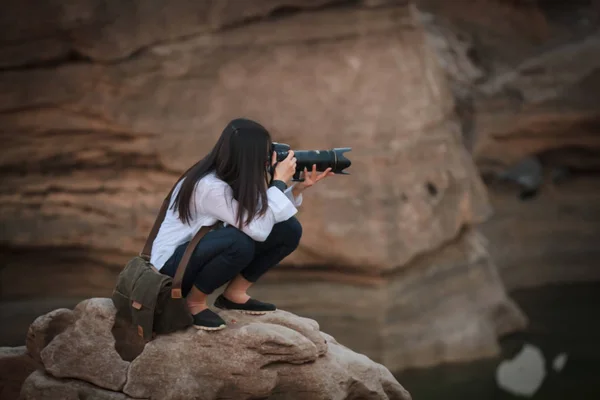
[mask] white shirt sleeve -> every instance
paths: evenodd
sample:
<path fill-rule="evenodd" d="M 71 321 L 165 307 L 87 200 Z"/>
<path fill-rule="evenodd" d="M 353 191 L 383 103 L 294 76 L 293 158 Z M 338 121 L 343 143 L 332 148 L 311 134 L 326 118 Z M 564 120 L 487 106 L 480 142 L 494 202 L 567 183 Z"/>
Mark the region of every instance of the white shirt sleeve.
<path fill-rule="evenodd" d="M 294 205 L 295 207 L 299 207 L 302 203 L 303 199 L 302 193 L 300 193 L 300 195 L 296 197 L 294 197 L 292 190 L 295 185 L 294 183 L 293 185 L 287 188 L 284 193 L 290 200 Z"/>
<path fill-rule="evenodd" d="M 272 187 L 267 190 L 268 208 L 264 215 L 255 217 L 249 224 L 244 224 L 241 230 L 254 240 L 260 242 L 265 241 L 269 235 L 272 229 L 274 224 L 285 221 L 297 213 L 297 210 L 289 198 L 276 187 Z M 237 227 L 237 216 L 238 202 L 233 197 L 232 189 L 227 184 L 219 185 L 206 185 L 200 189 L 195 197 L 196 207 L 198 211 L 208 214 L 230 225 Z"/>

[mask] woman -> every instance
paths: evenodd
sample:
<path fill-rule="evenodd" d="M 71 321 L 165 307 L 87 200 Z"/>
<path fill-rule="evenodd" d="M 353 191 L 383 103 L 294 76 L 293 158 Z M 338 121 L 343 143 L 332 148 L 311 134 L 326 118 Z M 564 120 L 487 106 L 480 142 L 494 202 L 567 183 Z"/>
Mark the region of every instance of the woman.
<path fill-rule="evenodd" d="M 182 291 L 193 318 L 195 327 L 204 330 L 216 330 L 225 328 L 225 321 L 207 307 L 206 296 L 228 282 L 225 291 L 215 300 L 215 306 L 222 309 L 236 310 L 253 314 L 262 314 L 276 310 L 276 306 L 249 297 L 246 290 L 265 273 L 297 248 L 302 234 L 302 227 L 294 216 L 302 202 L 302 191 L 333 173 L 328 169 L 317 176 L 316 165 L 310 173 L 304 170 L 304 181 L 289 186 L 297 166 L 292 150 L 284 161 L 276 163 L 275 153 L 270 154 L 271 140 L 269 132 L 257 122 L 245 119 L 234 119 L 226 126 L 212 151 L 186 173 L 174 189 L 169 208 L 152 247 L 151 263 L 162 273 L 172 277 L 188 243 L 200 228 L 222 220 L 224 227 L 208 232 L 195 248 L 183 278 Z M 269 182 L 269 166 L 274 166 L 273 176 Z"/>

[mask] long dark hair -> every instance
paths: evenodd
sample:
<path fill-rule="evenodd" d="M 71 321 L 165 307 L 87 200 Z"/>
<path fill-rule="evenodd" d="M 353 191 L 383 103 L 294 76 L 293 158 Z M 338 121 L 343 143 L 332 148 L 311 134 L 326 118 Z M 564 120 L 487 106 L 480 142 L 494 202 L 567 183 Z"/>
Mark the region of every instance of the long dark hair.
<path fill-rule="evenodd" d="M 184 180 L 174 201 L 173 206 L 179 213 L 180 220 L 185 223 L 189 223 L 192 217 L 191 206 L 191 199 L 198 181 L 212 171 L 216 172 L 217 177 L 229 184 L 233 191 L 233 197 L 238 201 L 237 220 L 238 226 L 241 230 L 242 223 L 248 224 L 254 217 L 262 215 L 266 212 L 268 205 L 266 190 L 267 176 L 267 164 L 270 160 L 271 137 L 269 133 L 260 123 L 247 119 L 239 118 L 231 121 L 226 126 L 214 147 L 208 155 L 188 170 L 182 178 Z M 257 209 L 260 203 L 262 208 Z"/>

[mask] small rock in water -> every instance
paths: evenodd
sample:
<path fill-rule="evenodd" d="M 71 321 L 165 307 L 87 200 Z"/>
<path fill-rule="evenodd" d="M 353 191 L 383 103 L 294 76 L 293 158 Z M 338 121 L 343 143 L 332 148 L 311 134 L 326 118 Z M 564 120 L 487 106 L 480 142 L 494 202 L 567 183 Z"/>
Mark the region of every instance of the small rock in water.
<path fill-rule="evenodd" d="M 569 356 L 565 353 L 561 353 L 554 359 L 553 363 L 553 367 L 554 371 L 558 372 L 562 371 L 567 361 L 568 357 Z"/>
<path fill-rule="evenodd" d="M 510 360 L 504 360 L 498 367 L 496 371 L 496 380 L 499 387 L 515 395 L 531 397 L 535 394 L 542 384 L 546 374 L 544 357 L 541 351 L 536 347 L 526 344 L 518 355 Z"/>

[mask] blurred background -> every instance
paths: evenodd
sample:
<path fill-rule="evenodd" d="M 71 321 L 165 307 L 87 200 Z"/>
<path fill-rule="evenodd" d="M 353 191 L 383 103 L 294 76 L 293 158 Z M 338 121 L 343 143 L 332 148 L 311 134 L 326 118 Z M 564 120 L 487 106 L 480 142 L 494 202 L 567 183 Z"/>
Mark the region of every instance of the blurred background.
<path fill-rule="evenodd" d="M 387 366 L 416 399 L 600 399 L 600 311 L 600 0 L 92 0 L 66 1 L 4 0 L 0 5 L 0 176 L 0 346 L 22 346 L 28 326 L 37 316 L 59 307 L 71 307 L 86 297 L 109 297 L 120 269 L 141 249 L 163 199 L 178 176 L 210 149 L 228 120 L 241 116 L 259 120 L 280 141 L 302 150 L 352 146 L 350 175 L 330 178 L 307 193 L 299 217 L 305 230 L 300 248 L 252 289 L 252 294 L 277 304 L 280 308 L 314 319 L 341 343 Z"/>

